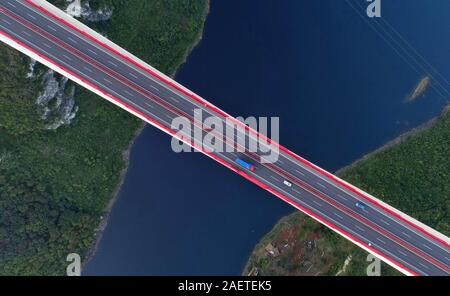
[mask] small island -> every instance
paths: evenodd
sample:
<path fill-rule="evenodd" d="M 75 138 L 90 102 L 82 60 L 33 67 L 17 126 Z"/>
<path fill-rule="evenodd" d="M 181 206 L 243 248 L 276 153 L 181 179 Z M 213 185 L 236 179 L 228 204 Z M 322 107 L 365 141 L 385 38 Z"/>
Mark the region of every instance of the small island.
<path fill-rule="evenodd" d="M 420 80 L 411 93 L 406 99 L 406 102 L 410 102 L 413 101 L 425 93 L 425 92 L 428 88 L 431 82 L 431 78 L 429 76 L 425 76 Z"/>

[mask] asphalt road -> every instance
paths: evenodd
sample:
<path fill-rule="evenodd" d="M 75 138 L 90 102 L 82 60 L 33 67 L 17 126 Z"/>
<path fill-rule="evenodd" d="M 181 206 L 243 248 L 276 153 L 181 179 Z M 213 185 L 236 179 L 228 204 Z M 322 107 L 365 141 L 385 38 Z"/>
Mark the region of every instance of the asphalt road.
<path fill-rule="evenodd" d="M 278 161 L 272 164 L 261 164 L 259 158 L 265 154 L 260 151 L 254 153 L 224 152 L 212 154 L 240 170 L 246 171 L 234 162 L 238 156 L 255 166 L 255 171 L 245 173 L 291 200 L 303 208 L 356 238 L 362 243 L 372 248 L 398 265 L 420 275 L 450 275 L 450 250 L 447 246 L 401 220 L 384 209 L 365 200 L 360 196 L 282 151 Z M 149 117 L 170 128 L 173 119 L 181 115 L 192 119 L 195 109 L 202 109 L 204 117 L 218 114 L 176 89 L 85 36 L 34 7 L 24 0 L 0 0 L 0 30 L 48 58 Z M 365 209 L 356 208 L 356 202 L 363 202 Z M 244 136 L 248 142 L 249 134 L 239 134 L 238 138 Z M 291 187 L 284 184 L 285 179 L 292 183 Z"/>

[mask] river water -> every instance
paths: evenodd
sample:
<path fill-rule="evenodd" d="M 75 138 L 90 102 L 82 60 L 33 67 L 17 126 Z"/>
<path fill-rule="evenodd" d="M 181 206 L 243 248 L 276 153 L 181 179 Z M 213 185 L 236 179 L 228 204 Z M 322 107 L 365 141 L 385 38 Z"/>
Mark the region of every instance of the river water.
<path fill-rule="evenodd" d="M 285 146 L 328 170 L 333 171 L 353 161 L 402 133 L 436 116 L 447 102 L 449 86 L 444 77 L 449 77 L 450 28 L 449 24 L 450 2 L 443 0 L 432 1 L 418 0 L 383 1 L 382 16 L 387 23 L 367 18 L 363 0 L 351 0 L 355 10 L 345 1 L 325 0 L 275 1 L 242 0 L 238 1 L 213 0 L 203 39 L 179 71 L 177 80 L 231 114 L 237 116 L 280 116 L 280 141 Z M 199 153 L 174 154 L 170 148 L 170 138 L 149 125 L 138 138 L 132 148 L 130 168 L 97 252 L 84 271 L 85 275 L 235 275 L 240 274 L 251 251 L 260 238 L 283 216 L 293 211 L 290 206 Z M 424 75 L 432 75 L 435 79 L 424 95 L 411 103 L 403 102 Z"/>

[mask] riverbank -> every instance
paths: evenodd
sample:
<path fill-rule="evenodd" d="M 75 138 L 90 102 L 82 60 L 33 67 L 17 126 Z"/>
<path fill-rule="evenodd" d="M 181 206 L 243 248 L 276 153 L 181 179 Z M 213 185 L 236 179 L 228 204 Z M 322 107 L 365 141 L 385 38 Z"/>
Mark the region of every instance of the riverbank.
<path fill-rule="evenodd" d="M 128 148 L 122 152 L 122 157 L 124 164 L 124 168 L 120 171 L 119 181 L 113 193 L 111 198 L 106 207 L 101 217 L 99 226 L 95 229 L 94 236 L 94 241 L 92 245 L 87 252 L 82 263 L 83 268 L 90 260 L 95 254 L 99 244 L 102 238 L 103 233 L 106 228 L 108 224 L 108 220 L 115 203 L 119 196 L 120 190 L 122 186 L 127 173 L 130 162 L 129 158 L 131 149 L 136 139 L 141 133 L 147 124 L 144 121 L 138 129 L 137 129 L 133 138 L 130 142 Z"/>
<path fill-rule="evenodd" d="M 0 115 L 0 193 L 2 202 L 0 206 L 0 225 L 0 275 L 61 275 L 65 273 L 67 253 L 79 253 L 84 261 L 95 251 L 96 242 L 101 236 L 101 231 L 107 224 L 106 218 L 118 196 L 119 187 L 125 175 L 130 145 L 142 126 L 141 121 L 124 111 L 119 109 L 77 85 L 74 101 L 79 110 L 71 123 L 60 127 L 56 130 L 47 130 L 41 120 L 35 102 L 42 86 L 41 73 L 46 71 L 45 67 L 36 65 L 34 78 L 27 78 L 30 59 L 1 44 L 0 56 L 1 70 Z M 96 5 L 110 5 L 114 12 L 109 20 L 93 23 L 83 20 L 86 24 L 103 33 L 116 42 L 165 73 L 174 73 L 185 58 L 187 52 L 198 39 L 204 24 L 207 1 L 174 0 L 169 3 L 162 0 L 148 1 L 140 0 L 129 2 L 109 1 L 95 1 Z M 63 9 L 67 2 L 51 1 Z"/>
<path fill-rule="evenodd" d="M 104 213 L 101 217 L 101 221 L 94 234 L 94 243 L 90 248 L 83 262 L 83 266 L 87 265 L 92 258 L 95 254 L 98 248 L 100 242 L 102 238 L 103 233 L 106 228 L 108 224 L 108 220 L 115 203 L 119 197 L 119 194 L 125 179 L 130 163 L 130 152 L 135 141 L 137 137 L 139 137 L 144 128 L 148 125 L 146 124 L 148 123 L 142 122 L 141 126 L 137 129 L 133 138 L 130 142 L 128 148 L 123 151 L 122 158 L 124 162 L 124 167 L 120 173 L 119 181 L 115 189 L 109 202 L 104 210 Z M 175 79 L 178 69 L 186 62 L 189 55 L 200 43 L 203 35 L 203 26 L 202 29 L 198 34 L 192 46 L 187 49 L 181 63 L 177 66 L 175 71 L 169 76 Z M 210 4 L 210 0 L 208 0 L 203 14 L 205 23 L 207 16 L 209 12 Z"/>
<path fill-rule="evenodd" d="M 450 201 L 450 177 L 447 170 L 450 165 L 448 143 L 450 139 L 450 105 L 448 105 L 439 116 L 400 136 L 337 172 L 338 176 L 366 191 L 441 232 L 448 236 L 450 222 L 447 216 L 446 206 Z M 337 275 L 365 275 L 367 253 L 333 232 L 299 212 L 295 212 L 279 221 L 273 228 L 255 247 L 243 271 L 243 275 Z M 383 263 L 382 268 L 382 275 L 397 275 L 400 273 Z"/>
<path fill-rule="evenodd" d="M 345 171 L 350 170 L 357 165 L 362 162 L 377 154 L 382 152 L 392 147 L 400 144 L 407 140 L 410 137 L 417 135 L 422 132 L 433 126 L 439 120 L 447 116 L 450 111 L 450 105 L 447 105 L 443 110 L 441 114 L 417 127 L 410 130 L 404 133 L 392 140 L 388 142 L 379 148 L 365 155 L 359 159 L 352 163 L 336 171 L 336 174 L 339 175 L 343 174 Z"/>

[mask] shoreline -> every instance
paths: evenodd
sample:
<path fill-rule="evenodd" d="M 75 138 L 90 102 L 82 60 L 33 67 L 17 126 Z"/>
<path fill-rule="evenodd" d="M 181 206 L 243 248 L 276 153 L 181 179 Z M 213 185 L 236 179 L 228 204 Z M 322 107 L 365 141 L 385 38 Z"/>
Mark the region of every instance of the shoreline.
<path fill-rule="evenodd" d="M 203 38 L 205 28 L 208 16 L 210 12 L 210 4 L 211 0 L 207 0 L 207 4 L 205 8 L 204 15 L 204 20 L 202 29 L 199 33 L 194 42 L 186 51 L 181 63 L 176 67 L 175 72 L 168 76 L 175 79 L 176 76 L 180 68 L 187 62 L 188 58 L 195 48 L 199 46 Z"/>
<path fill-rule="evenodd" d="M 337 170 L 334 174 L 340 174 L 346 170 L 351 168 L 373 155 L 383 151 L 397 145 L 402 143 L 410 137 L 418 134 L 434 125 L 437 121 L 450 112 L 450 104 L 447 104 L 440 113 L 431 119 L 410 130 L 403 133 L 393 139 L 388 141 L 384 144 L 378 148 L 366 154 L 349 164 Z"/>
<path fill-rule="evenodd" d="M 100 217 L 100 224 L 97 226 L 93 235 L 93 242 L 87 251 L 84 256 L 85 260 L 82 260 L 82 268 L 84 268 L 91 260 L 95 255 L 98 249 L 104 232 L 108 224 L 110 215 L 117 200 L 118 200 L 121 189 L 126 177 L 130 163 L 130 158 L 131 150 L 136 140 L 141 134 L 144 129 L 148 124 L 146 122 L 142 121 L 140 126 L 136 130 L 127 148 L 122 153 L 122 158 L 124 162 L 124 166 L 120 173 L 118 182 L 111 196 L 111 197 L 103 211 L 103 213 Z M 189 56 L 196 47 L 200 44 L 202 40 L 206 22 L 210 11 L 210 0 L 208 0 L 204 13 L 204 20 L 202 29 L 193 43 L 187 50 L 182 60 L 170 77 L 175 78 L 179 70 L 187 61 Z"/>
<path fill-rule="evenodd" d="M 118 200 L 119 194 L 126 177 L 130 163 L 130 158 L 131 150 L 136 140 L 147 125 L 145 122 L 142 122 L 140 126 L 136 130 L 131 141 L 126 149 L 122 151 L 122 159 L 124 162 L 124 166 L 120 172 L 119 176 L 119 180 L 112 194 L 111 198 L 104 209 L 102 214 L 100 217 L 100 222 L 93 235 L 94 240 L 84 257 L 87 259 L 82 260 L 82 267 L 86 266 L 93 257 L 98 249 L 100 241 L 101 241 L 104 231 L 107 227 L 109 218 L 116 201 Z"/>

